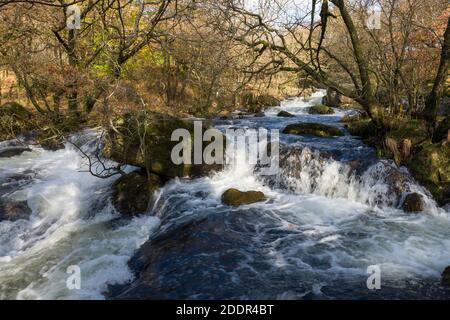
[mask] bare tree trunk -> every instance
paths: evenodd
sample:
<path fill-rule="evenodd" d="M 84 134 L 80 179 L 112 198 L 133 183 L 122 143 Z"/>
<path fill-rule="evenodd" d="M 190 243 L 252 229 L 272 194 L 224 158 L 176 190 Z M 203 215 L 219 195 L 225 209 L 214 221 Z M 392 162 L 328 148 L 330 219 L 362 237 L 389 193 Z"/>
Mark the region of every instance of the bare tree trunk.
<path fill-rule="evenodd" d="M 444 36 L 444 43 L 442 48 L 440 62 L 437 74 L 433 84 L 433 87 L 426 100 L 425 107 L 423 114 L 424 117 L 427 122 L 431 132 L 433 132 L 436 125 L 436 119 L 438 107 L 440 103 L 442 97 L 442 93 L 445 83 L 447 79 L 448 69 L 450 57 L 450 18 L 449 18 Z"/>

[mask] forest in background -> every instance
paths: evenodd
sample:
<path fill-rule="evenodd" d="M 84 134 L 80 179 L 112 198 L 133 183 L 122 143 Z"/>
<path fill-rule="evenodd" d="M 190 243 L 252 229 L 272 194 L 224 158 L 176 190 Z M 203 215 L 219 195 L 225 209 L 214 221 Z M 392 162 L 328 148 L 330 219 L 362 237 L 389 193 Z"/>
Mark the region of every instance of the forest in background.
<path fill-rule="evenodd" d="M 255 113 L 285 97 L 310 93 L 317 88 L 328 89 L 326 104 L 333 107 L 345 105 L 361 109 L 361 114 L 345 121 L 349 130 L 377 148 L 381 157 L 393 157 L 397 164 L 406 164 L 443 204 L 448 200 L 450 183 L 448 170 L 449 100 L 448 72 L 450 37 L 449 7 L 447 0 L 319 0 L 303 1 L 177 0 L 133 1 L 129 0 L 9 1 L 1 0 L 0 5 L 0 41 L 1 103 L 5 103 L 0 110 L 1 123 L 0 140 L 9 139 L 29 130 L 39 131 L 41 144 L 56 149 L 66 135 L 87 126 L 103 126 L 106 131 L 114 129 L 117 115 L 129 113 L 141 122 L 141 114 L 158 113 L 177 117 L 194 116 L 206 117 L 225 116 L 239 108 Z M 73 13 L 71 5 L 80 9 L 80 28 L 68 28 Z M 367 24 L 372 18 L 374 7 L 380 19 L 373 25 Z M 134 139 L 140 125 L 131 129 L 130 139 Z"/>

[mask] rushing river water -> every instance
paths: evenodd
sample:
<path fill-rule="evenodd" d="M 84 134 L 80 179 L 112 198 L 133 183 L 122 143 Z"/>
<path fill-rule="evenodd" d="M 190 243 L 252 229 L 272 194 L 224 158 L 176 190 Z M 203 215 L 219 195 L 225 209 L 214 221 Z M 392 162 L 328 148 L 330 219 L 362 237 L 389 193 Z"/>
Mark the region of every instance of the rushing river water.
<path fill-rule="evenodd" d="M 3 202 L 26 203 L 32 212 L 28 217 L 14 221 L 0 221 L 0 299 L 103 299 L 110 285 L 124 285 L 133 280 L 134 254 L 149 238 L 157 239 L 144 245 L 158 253 L 150 284 L 144 288 L 138 284 L 123 287 L 115 297 L 150 298 L 338 299 L 403 298 L 450 298 L 450 290 L 440 285 L 440 274 L 450 262 L 450 212 L 437 207 L 426 191 L 409 178 L 407 182 L 408 191 L 424 194 L 426 211 L 415 215 L 407 214 L 393 204 L 392 195 L 382 178 L 394 167 L 391 162 L 377 160 L 373 150 L 348 134 L 342 137 L 324 138 L 305 136 L 280 135 L 283 145 L 303 150 L 286 160 L 279 174 L 273 177 L 260 177 L 251 166 L 240 160 L 213 176 L 191 180 L 172 180 L 161 190 L 152 212 L 132 219 L 122 219 L 110 203 L 110 188 L 115 179 L 98 179 L 86 172 L 86 164 L 80 153 L 69 144 L 62 150 L 53 152 L 33 147 L 31 151 L 12 158 L 0 158 L 0 196 Z M 307 101 L 299 98 L 284 101 L 281 106 L 266 111 L 266 117 L 245 117 L 241 119 L 216 121 L 216 128 L 252 128 L 283 129 L 288 123 L 307 122 L 320 122 L 342 127 L 338 120 L 346 113 L 338 110 L 334 115 L 308 115 L 305 108 L 320 101 L 321 97 L 319 93 Z M 243 190 L 258 190 L 264 192 L 268 201 L 232 209 L 221 204 L 221 194 L 231 187 Z M 367 288 L 367 267 L 375 264 L 381 269 L 381 290 L 372 291 Z M 68 278 L 67 267 L 78 265 L 81 271 L 81 290 L 68 290 L 66 283 Z M 94 131 L 75 137 L 88 151 L 96 137 Z M 347 164 L 355 160 L 362 164 L 360 178 L 354 178 Z M 281 109 L 295 114 L 296 118 L 280 118 L 275 116 Z M 333 154 L 333 158 L 320 158 L 318 151 Z M 1 142 L 1 150 L 11 142 Z"/>

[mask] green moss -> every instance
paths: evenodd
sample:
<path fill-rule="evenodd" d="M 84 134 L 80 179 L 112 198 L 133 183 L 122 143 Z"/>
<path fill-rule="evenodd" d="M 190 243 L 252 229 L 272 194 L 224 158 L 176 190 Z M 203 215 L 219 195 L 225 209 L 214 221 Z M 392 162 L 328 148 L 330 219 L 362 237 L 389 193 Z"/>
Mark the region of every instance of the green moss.
<path fill-rule="evenodd" d="M 333 114 L 334 112 L 334 110 L 332 108 L 322 104 L 323 105 L 319 105 L 313 106 L 308 109 L 308 113 L 311 114 L 322 114 L 320 115 L 327 114 Z"/>
<path fill-rule="evenodd" d="M 406 121 L 396 120 L 390 125 L 391 129 L 386 133 L 386 137 L 388 137 L 397 141 L 401 141 L 405 139 L 410 139 L 413 145 L 420 143 L 424 141 L 428 138 L 428 134 L 425 123 L 420 120 L 411 119 Z"/>
<path fill-rule="evenodd" d="M 422 148 L 422 149 L 411 157 L 408 162 L 408 167 L 416 179 L 427 187 L 434 196 L 437 201 L 442 204 L 448 203 L 450 200 L 450 144 L 435 144 L 427 143 Z"/>
<path fill-rule="evenodd" d="M 227 205 L 234 206 L 256 203 L 257 202 L 263 201 L 266 199 L 264 193 L 257 191 L 251 191 L 243 192 L 233 188 L 227 190 L 222 196 L 222 202 Z"/>
<path fill-rule="evenodd" d="M 364 138 L 370 138 L 376 135 L 377 131 L 376 127 L 370 119 L 363 119 L 363 120 L 351 122 L 346 124 L 345 127 L 349 130 L 350 134 L 354 136 L 358 136 Z"/>
<path fill-rule="evenodd" d="M 317 123 L 301 123 L 297 124 L 291 124 L 286 127 L 282 132 L 286 134 L 307 135 L 306 134 L 319 136 L 319 137 L 342 136 L 343 134 L 341 130 L 333 126 Z"/>

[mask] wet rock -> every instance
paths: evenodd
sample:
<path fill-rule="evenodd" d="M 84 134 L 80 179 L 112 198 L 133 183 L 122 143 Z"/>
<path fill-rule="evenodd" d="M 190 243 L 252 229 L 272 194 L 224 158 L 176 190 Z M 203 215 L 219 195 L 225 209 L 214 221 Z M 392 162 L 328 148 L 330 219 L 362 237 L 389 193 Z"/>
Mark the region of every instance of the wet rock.
<path fill-rule="evenodd" d="M 294 117 L 296 116 L 286 111 L 280 111 L 277 115 L 277 117 Z"/>
<path fill-rule="evenodd" d="M 255 113 L 254 117 L 265 117 L 265 113 L 263 112 L 257 112 L 259 113 Z"/>
<path fill-rule="evenodd" d="M 308 111 L 309 114 L 317 114 L 321 115 L 328 114 L 334 114 L 334 110 L 332 108 L 325 105 L 317 105 L 309 108 Z"/>
<path fill-rule="evenodd" d="M 21 219 L 27 219 L 33 211 L 27 205 L 26 201 L 17 202 L 12 200 L 5 197 L 6 198 L 0 198 L 0 221 L 4 220 L 15 221 Z"/>
<path fill-rule="evenodd" d="M 402 206 L 403 210 L 406 212 L 414 213 L 423 211 L 424 209 L 424 202 L 423 198 L 420 194 L 416 193 L 412 193 L 407 195 L 404 202 Z"/>
<path fill-rule="evenodd" d="M 243 192 L 233 188 L 231 188 L 224 192 L 222 196 L 222 201 L 225 205 L 236 206 L 250 204 L 266 200 L 264 193 L 257 191 L 251 191 Z"/>
<path fill-rule="evenodd" d="M 343 132 L 339 129 L 333 126 L 317 123 L 301 123 L 297 124 L 290 124 L 284 129 L 282 133 L 287 134 L 306 135 L 304 134 L 315 135 L 321 137 L 342 136 Z"/>
<path fill-rule="evenodd" d="M 442 283 L 447 286 L 450 286 L 450 266 L 449 266 L 447 267 L 446 267 L 442 274 Z"/>
<path fill-rule="evenodd" d="M 130 268 L 135 273 L 135 279 L 130 283 L 125 285 L 110 287 L 109 297 L 115 299 L 193 299 L 228 299 L 242 295 L 248 292 L 248 296 L 254 295 L 256 290 L 269 290 L 263 286 L 273 285 L 267 279 L 261 283 L 255 283 L 255 279 L 249 273 L 238 270 L 237 266 L 246 261 L 247 257 L 243 252 L 251 250 L 255 234 L 254 224 L 268 218 L 258 210 L 247 209 L 236 212 L 221 208 L 203 215 L 192 217 L 193 215 L 177 215 L 172 209 L 168 214 L 173 215 L 173 224 L 166 220 L 165 227 L 159 229 L 136 253 L 128 263 Z M 267 256 L 260 257 L 253 253 L 253 257 L 261 261 L 267 261 Z M 234 282 L 230 278 L 231 273 L 242 280 Z"/>
<path fill-rule="evenodd" d="M 116 209 L 121 213 L 127 216 L 133 216 L 145 213 L 151 208 L 155 191 L 161 186 L 161 181 L 158 176 L 152 174 L 148 177 L 141 172 L 137 171 L 128 174 L 118 179 L 113 186 L 113 203 Z"/>
<path fill-rule="evenodd" d="M 222 165 L 192 164 L 175 164 L 172 160 L 172 151 L 175 146 L 181 144 L 181 139 L 178 141 L 172 141 L 171 137 L 173 132 L 178 129 L 185 130 L 190 134 L 191 158 L 191 163 L 194 163 L 193 159 L 194 151 L 194 121 L 179 119 L 159 114 L 138 115 L 134 114 L 128 114 L 118 118 L 114 122 L 114 129 L 109 130 L 106 139 L 104 151 L 104 156 L 119 163 L 130 164 L 144 169 L 166 179 L 177 177 L 194 177 L 206 175 L 222 169 Z M 223 144 L 225 148 L 225 136 L 217 130 L 217 135 L 223 139 Z M 203 123 L 202 130 L 202 134 L 209 128 L 208 124 Z M 203 148 L 210 144 L 210 142 L 203 142 Z M 138 135 L 145 132 L 145 136 Z"/>
<path fill-rule="evenodd" d="M 0 158 L 8 158 L 18 156 L 25 152 L 31 152 L 31 149 L 27 147 L 23 147 L 17 146 L 19 147 L 10 147 L 3 149 L 0 150 Z"/>

